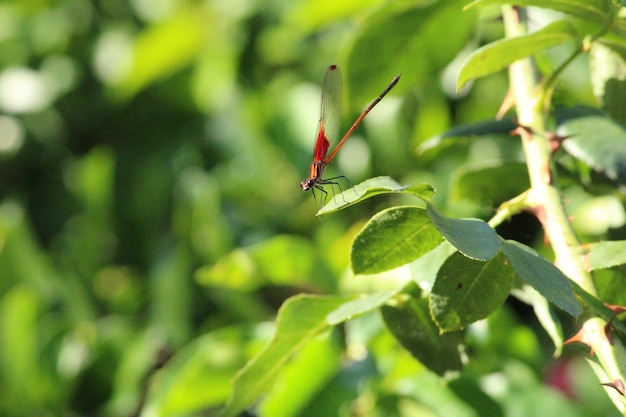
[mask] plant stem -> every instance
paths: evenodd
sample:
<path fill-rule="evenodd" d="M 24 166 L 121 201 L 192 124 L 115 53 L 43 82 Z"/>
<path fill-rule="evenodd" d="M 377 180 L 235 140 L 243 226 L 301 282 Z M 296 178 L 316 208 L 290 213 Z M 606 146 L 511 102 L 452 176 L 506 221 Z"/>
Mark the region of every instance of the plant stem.
<path fill-rule="evenodd" d="M 568 219 L 558 186 L 555 180 L 552 167 L 552 154 L 549 137 L 545 130 L 546 124 L 545 104 L 542 99 L 545 95 L 536 70 L 534 60 L 530 57 L 514 62 L 509 68 L 509 75 L 511 88 L 515 98 L 520 135 L 522 140 L 531 185 L 527 202 L 542 223 L 546 236 L 550 243 L 555 255 L 555 264 L 570 278 L 586 291 L 597 298 L 597 292 L 590 273 L 586 270 L 583 251 Z M 619 340 L 606 337 L 612 331 L 605 321 L 595 316 L 587 307 L 581 331 L 585 335 L 581 340 L 588 344 L 596 355 L 599 366 L 594 368 L 601 383 L 611 383 L 618 380 L 626 383 L 626 351 Z M 502 7 L 506 37 L 515 37 L 527 34 L 526 9 L 506 5 Z M 626 401 L 623 396 L 614 394 L 613 388 L 607 388 L 610 397 L 616 406 L 623 414 L 626 410 Z"/>
<path fill-rule="evenodd" d="M 513 63 L 509 69 L 511 84 L 515 99 L 518 121 L 528 168 L 531 186 L 531 190 L 528 197 L 531 205 L 535 207 L 537 216 L 542 222 L 547 236 L 555 252 L 555 264 L 560 267 L 567 276 L 592 295 L 597 295 L 591 276 L 586 270 L 580 243 L 572 229 L 561 199 L 560 191 L 555 183 L 552 168 L 552 156 L 549 140 L 545 130 L 546 120 L 541 99 L 540 83 L 532 58 L 527 58 Z M 507 36 L 514 37 L 526 34 L 525 10 L 504 5 L 504 19 Z"/>

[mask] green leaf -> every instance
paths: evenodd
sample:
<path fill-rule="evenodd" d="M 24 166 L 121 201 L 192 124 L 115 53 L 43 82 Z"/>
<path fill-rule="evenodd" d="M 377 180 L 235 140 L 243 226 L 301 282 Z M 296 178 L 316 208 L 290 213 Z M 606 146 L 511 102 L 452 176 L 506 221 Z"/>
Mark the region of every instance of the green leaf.
<path fill-rule="evenodd" d="M 381 308 L 381 313 L 387 327 L 400 344 L 425 366 L 432 371 L 440 375 L 444 375 L 448 372 L 461 370 L 463 366 L 459 347 L 463 341 L 463 332 L 459 331 L 442 334 L 439 328 L 430 316 L 427 299 L 420 297 L 419 292 L 414 284 L 410 284 L 411 289 L 395 297 L 392 302 Z"/>
<path fill-rule="evenodd" d="M 539 322 L 550 337 L 556 349 L 555 355 L 561 354 L 563 343 L 563 332 L 559 321 L 550 307 L 549 302 L 530 285 L 522 285 L 521 288 L 513 288 L 510 294 L 523 302 L 533 307 L 533 310 Z"/>
<path fill-rule="evenodd" d="M 385 4 L 380 11 L 361 23 L 345 60 L 346 75 L 351 91 L 351 101 L 361 103 L 378 95 L 381 86 L 385 85 L 399 72 L 404 74 L 396 92 L 424 81 L 431 74 L 438 73 L 448 65 L 473 35 L 475 20 L 475 12 L 463 13 L 462 8 L 467 0 L 448 0 L 435 2 L 392 2 Z M 372 59 L 372 51 L 375 51 L 376 59 Z M 438 39 L 439 43 L 435 44 L 432 39 Z"/>
<path fill-rule="evenodd" d="M 353 244 L 351 256 L 352 268 L 355 274 L 373 274 L 389 270 L 406 264 L 435 248 L 442 241 L 442 237 L 430 220 L 424 209 L 412 206 L 404 206 L 387 209 L 375 215 L 357 235 Z"/>
<path fill-rule="evenodd" d="M 441 147 L 443 143 L 448 142 L 444 139 L 453 138 L 463 138 L 468 137 L 472 138 L 490 135 L 504 135 L 509 136 L 511 131 L 518 127 L 512 118 L 504 118 L 499 120 L 487 120 L 465 125 L 460 125 L 452 127 L 448 130 L 441 134 L 431 137 L 418 146 L 418 153 L 423 153 L 436 148 Z"/>
<path fill-rule="evenodd" d="M 335 325 L 355 318 L 378 308 L 396 294 L 399 291 L 388 291 L 386 292 L 373 294 L 346 302 L 326 317 L 330 325 Z"/>
<path fill-rule="evenodd" d="M 532 6 L 550 9 L 581 18 L 592 21 L 603 22 L 608 20 L 612 5 L 610 0 L 514 0 L 475 0 L 465 7 L 466 10 L 477 6 L 482 6 L 498 4 L 513 4 L 519 6 Z"/>
<path fill-rule="evenodd" d="M 495 256 L 500 249 L 500 241 L 495 231 L 484 221 L 477 219 L 456 219 L 445 217 L 433 204 L 427 204 L 427 211 L 428 215 L 437 228 L 448 242 L 469 258 L 481 260 L 487 260 Z"/>
<path fill-rule="evenodd" d="M 494 205 L 510 199 L 528 189 L 530 185 L 527 167 L 524 163 L 510 162 L 506 162 L 495 165 L 479 167 L 465 167 L 456 172 L 452 183 L 452 187 L 450 191 L 450 198 L 453 200 L 463 200 L 472 201 L 484 205 Z M 495 178 L 506 178 L 506 181 L 494 181 Z"/>
<path fill-rule="evenodd" d="M 613 121 L 600 111 L 596 109 L 579 106 L 557 112 L 558 129 L 557 134 L 563 137 L 571 135 L 563 144 L 564 151 L 581 160 L 597 171 L 602 172 L 608 177 L 613 180 L 622 182 L 626 181 L 626 130 L 621 126 Z"/>
<path fill-rule="evenodd" d="M 592 44 L 589 57 L 590 65 L 590 75 L 594 94 L 598 100 L 602 105 L 603 110 L 607 112 L 612 118 L 623 125 L 626 125 L 626 117 L 623 106 L 626 101 L 626 58 L 608 46 L 598 42 Z"/>
<path fill-rule="evenodd" d="M 626 264 L 626 240 L 621 241 L 608 241 L 593 243 L 591 246 L 589 253 L 589 266 L 590 270 L 594 270 L 614 267 L 614 266 Z"/>
<path fill-rule="evenodd" d="M 276 322 L 276 333 L 270 344 L 245 366 L 237 375 L 233 385 L 233 390 L 225 408 L 222 413 L 222 417 L 234 417 L 251 405 L 261 394 L 269 389 L 280 370 L 293 354 L 301 349 L 303 345 L 314 337 L 330 327 L 327 315 L 352 298 L 348 297 L 337 297 L 329 296 L 325 297 L 308 295 L 298 295 L 287 300 L 280 309 Z"/>
<path fill-rule="evenodd" d="M 501 253 L 486 262 L 473 260 L 466 257 L 457 252 L 448 258 L 439 271 L 430 296 L 430 308 L 434 319 L 442 331 L 447 332 L 463 329 L 469 324 L 487 317 L 506 300 L 515 280 L 515 273 Z"/>
<path fill-rule="evenodd" d="M 296 279 L 293 273 L 295 269 L 299 270 L 301 279 L 313 275 L 314 263 L 314 251 L 310 242 L 301 237 L 289 235 L 279 235 L 246 248 L 238 248 L 221 258 L 211 266 L 203 267 L 196 272 L 196 278 L 201 284 L 222 286 L 245 291 L 250 291 L 268 283 L 279 285 L 295 285 L 303 282 Z"/>
<path fill-rule="evenodd" d="M 245 363 L 246 345 L 242 342 L 251 330 L 238 327 L 220 329 L 200 337 L 181 349 L 159 372 L 159 377 L 154 379 L 154 383 L 150 388 L 145 407 L 156 415 L 167 416 L 187 415 L 196 411 L 221 405 L 228 397 L 230 390 L 230 382 L 237 371 Z"/>
<path fill-rule="evenodd" d="M 562 272 L 551 263 L 532 249 L 520 243 L 510 240 L 506 240 L 502 245 L 502 249 L 505 255 L 520 278 L 529 284 L 543 296 L 555 305 L 573 316 L 578 316 L 583 310 L 574 295 L 572 289 L 571 282 Z"/>
<path fill-rule="evenodd" d="M 0 375 L 4 381 L 3 396 L 10 396 L 9 405 L 13 405 L 15 410 L 28 414 L 33 413 L 35 408 L 32 404 L 37 404 L 42 400 L 40 389 L 45 387 L 43 378 L 44 374 L 39 366 L 37 320 L 41 305 L 41 301 L 34 291 L 25 285 L 15 285 L 0 300 L 0 353 Z"/>
<path fill-rule="evenodd" d="M 328 337 L 319 337 L 313 339 L 289 362 L 283 368 L 270 392 L 264 397 L 258 408 L 258 416 L 287 417 L 301 415 L 308 404 L 315 400 L 320 390 L 324 389 L 340 369 L 342 364 L 342 351 L 336 338 Z"/>
<path fill-rule="evenodd" d="M 587 292 L 574 281 L 570 281 L 574 293 L 583 300 L 586 305 L 591 306 L 595 313 L 606 321 L 611 322 L 612 327 L 618 330 L 623 334 L 626 335 L 626 326 L 619 320 L 615 320 L 615 314 L 612 310 L 608 308 L 604 301 L 602 301 Z"/>
<path fill-rule="evenodd" d="M 150 26 L 135 39 L 133 65 L 126 77 L 120 80 L 115 86 L 117 92 L 125 96 L 132 96 L 151 83 L 159 79 L 170 76 L 191 64 L 197 57 L 203 42 L 203 21 L 194 13 L 182 13 L 168 20 Z"/>
<path fill-rule="evenodd" d="M 470 80 L 488 75 L 504 69 L 509 65 L 518 60 L 539 52 L 547 48 L 561 44 L 575 37 L 575 31 L 571 23 L 564 21 L 556 21 L 538 31 L 525 36 L 513 38 L 507 38 L 490 43 L 472 53 L 462 65 L 457 82 L 457 90 L 461 89 Z"/>
<path fill-rule="evenodd" d="M 335 196 L 322 208 L 318 211 L 317 215 L 328 214 L 350 206 L 378 195 L 386 194 L 399 193 L 412 195 L 418 197 L 424 201 L 428 201 L 435 191 L 431 185 L 427 184 L 417 184 L 409 186 L 402 186 L 390 177 L 375 177 L 367 180 Z"/>
<path fill-rule="evenodd" d="M 596 43 L 602 45 L 610 49 L 617 54 L 622 58 L 622 60 L 626 61 L 626 39 L 622 36 L 610 33 L 597 40 L 597 42 L 592 45 L 592 49 Z"/>

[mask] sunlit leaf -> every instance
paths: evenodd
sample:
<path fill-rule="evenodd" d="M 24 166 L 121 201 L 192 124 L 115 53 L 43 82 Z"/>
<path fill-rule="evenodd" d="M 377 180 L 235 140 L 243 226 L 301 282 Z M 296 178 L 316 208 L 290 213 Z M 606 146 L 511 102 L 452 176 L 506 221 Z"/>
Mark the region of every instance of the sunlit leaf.
<path fill-rule="evenodd" d="M 582 312 L 582 308 L 574 295 L 570 281 L 562 272 L 551 263 L 532 249 L 515 241 L 507 240 L 502 245 L 502 249 L 505 255 L 520 278 L 535 288 L 540 294 L 548 299 L 552 303 L 573 316 L 577 316 Z"/>
<path fill-rule="evenodd" d="M 486 262 L 473 260 L 466 257 L 457 252 L 448 258 L 439 271 L 430 296 L 430 307 L 434 319 L 443 332 L 461 330 L 469 324 L 487 317 L 497 308 L 503 304 L 509 294 L 515 279 L 515 273 L 504 256 L 500 254 Z"/>
<path fill-rule="evenodd" d="M 373 274 L 389 270 L 406 264 L 435 248 L 442 240 L 441 235 L 433 225 L 424 209 L 418 207 L 407 206 L 388 209 L 377 214 L 369 221 L 355 239 L 351 253 L 352 269 L 357 274 Z"/>
<path fill-rule="evenodd" d="M 146 402 L 146 409 L 160 416 L 173 416 L 185 414 L 223 404 L 226 400 L 230 392 L 230 382 L 237 371 L 245 362 L 246 353 L 246 330 L 242 328 L 225 328 L 210 333 L 199 338 L 190 343 L 177 353 L 159 372 L 159 377 L 155 379 Z"/>
<path fill-rule="evenodd" d="M 495 231 L 484 221 L 477 219 L 455 219 L 444 216 L 434 205 L 428 203 L 427 212 L 429 217 L 447 241 L 463 254 L 474 259 L 487 260 L 493 257 L 500 249 L 500 241 Z"/>
<path fill-rule="evenodd" d="M 469 9 L 477 6 L 481 6 L 499 4 L 512 4 L 520 6 L 532 6 L 551 9 L 575 16 L 594 21 L 607 21 L 612 5 L 610 0 L 517 0 L 513 1 L 509 0 L 475 0 L 466 6 L 465 9 Z"/>
<path fill-rule="evenodd" d="M 559 111 L 557 114 L 559 126 L 557 132 L 561 137 L 572 136 L 563 142 L 563 147 L 568 153 L 581 160 L 597 171 L 605 173 L 610 179 L 622 182 L 626 181 L 626 130 L 620 125 L 614 122 L 598 109 L 579 106 Z"/>
<path fill-rule="evenodd" d="M 328 214 L 350 206 L 378 195 L 398 193 L 413 195 L 427 202 L 435 191 L 431 185 L 427 184 L 417 184 L 409 186 L 402 186 L 390 177 L 376 177 L 367 180 L 333 197 L 316 215 Z"/>
<path fill-rule="evenodd" d="M 133 65 L 126 77 L 122 79 L 115 85 L 116 91 L 125 96 L 131 96 L 151 83 L 155 81 L 171 75 L 189 65 L 195 60 L 202 45 L 202 22 L 195 13 L 183 13 L 168 20 L 148 27 L 136 38 L 134 48 Z"/>
<path fill-rule="evenodd" d="M 319 391 L 325 387 L 341 368 L 342 362 L 342 354 L 341 347 L 333 337 L 319 337 L 313 339 L 290 361 L 282 368 L 276 382 L 268 394 L 263 399 L 258 407 L 259 415 L 278 417 L 289 417 L 298 415 L 307 407 L 309 403 L 315 400 Z"/>
<path fill-rule="evenodd" d="M 550 47 L 558 45 L 574 38 L 575 32 L 572 24 L 566 21 L 556 21 L 538 31 L 525 36 L 513 38 L 507 38 L 490 43 L 472 53 L 462 65 L 457 82 L 457 90 L 461 89 L 468 81 L 494 73 L 503 69 L 514 62 Z"/>
<path fill-rule="evenodd" d="M 626 241 L 622 240 L 623 241 L 605 241 L 592 244 L 589 253 L 589 266 L 590 270 L 609 268 L 619 265 L 626 264 Z"/>
<path fill-rule="evenodd" d="M 247 248 L 239 248 L 224 256 L 212 265 L 199 269 L 196 274 L 197 280 L 206 285 L 217 285 L 242 290 L 251 290 L 268 283 L 280 285 L 291 284 L 289 285 L 301 284 L 314 266 L 314 251 L 310 242 L 298 236 L 286 235 L 279 235 Z M 296 268 L 301 272 L 299 277 L 295 277 L 293 272 Z"/>
<path fill-rule="evenodd" d="M 40 300 L 34 292 L 25 286 L 15 286 L 0 299 L 0 347 L 0 376 L 6 381 L 5 394 L 11 397 L 9 404 L 27 414 L 33 411 L 31 402 L 37 402 L 41 393 L 37 392 L 43 381 L 37 380 L 39 384 L 32 384 L 32 378 L 39 378 L 43 376 L 38 364 L 37 318 L 40 307 Z"/>
<path fill-rule="evenodd" d="M 327 319 L 330 325 L 335 325 L 354 318 L 378 308 L 390 298 L 398 292 L 396 291 L 386 291 L 388 292 L 378 293 L 355 299 L 345 303 L 328 315 Z"/>
<path fill-rule="evenodd" d="M 393 301 L 381 308 L 383 318 L 388 329 L 400 343 L 406 349 L 426 367 L 439 375 L 443 375 L 448 372 L 462 369 L 462 362 L 459 347 L 463 340 L 463 333 L 459 331 L 441 334 L 440 330 L 431 317 L 427 299 L 421 297 L 418 291 L 414 287 L 395 297 Z"/>
<path fill-rule="evenodd" d="M 278 373 L 286 362 L 311 339 L 330 327 L 326 316 L 351 298 L 349 297 L 329 296 L 325 297 L 308 295 L 298 295 L 285 302 L 279 312 L 276 322 L 277 327 L 275 336 L 269 345 L 237 374 L 231 395 L 221 415 L 223 417 L 231 417 L 237 415 L 251 405 L 259 396 L 270 388 Z"/>

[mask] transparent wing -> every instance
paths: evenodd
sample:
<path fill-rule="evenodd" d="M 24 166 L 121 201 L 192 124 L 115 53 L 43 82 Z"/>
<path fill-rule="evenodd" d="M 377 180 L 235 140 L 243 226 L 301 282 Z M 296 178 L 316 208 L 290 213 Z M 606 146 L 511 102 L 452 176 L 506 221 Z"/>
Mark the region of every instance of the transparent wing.
<path fill-rule="evenodd" d="M 314 161 L 322 161 L 326 156 L 331 143 L 337 143 L 341 118 L 342 104 L 342 86 L 341 73 L 338 66 L 332 64 L 326 72 L 323 83 L 321 107 L 319 124 L 316 141 L 314 149 Z"/>

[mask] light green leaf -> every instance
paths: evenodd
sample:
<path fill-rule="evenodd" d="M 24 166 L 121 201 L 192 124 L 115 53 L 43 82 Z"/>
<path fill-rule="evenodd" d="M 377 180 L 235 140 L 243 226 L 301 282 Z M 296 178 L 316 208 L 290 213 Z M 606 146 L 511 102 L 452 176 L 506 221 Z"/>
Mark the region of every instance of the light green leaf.
<path fill-rule="evenodd" d="M 276 333 L 270 344 L 254 358 L 237 374 L 231 395 L 221 415 L 223 417 L 234 417 L 254 403 L 258 397 L 269 389 L 281 369 L 294 353 L 301 349 L 305 343 L 330 327 L 326 316 L 352 298 L 327 296 L 298 295 L 287 300 L 280 309 L 276 322 Z"/>
<path fill-rule="evenodd" d="M 513 4 L 519 6 L 532 6 L 550 9 L 574 16 L 593 21 L 603 22 L 607 20 L 612 6 L 611 0 L 517 0 L 513 1 L 509 0 L 475 0 L 466 6 L 465 10 L 478 6 L 492 5 L 497 4 Z"/>
<path fill-rule="evenodd" d="M 328 315 L 327 319 L 330 325 L 335 325 L 357 317 L 378 308 L 398 292 L 396 291 L 386 291 L 388 292 L 378 293 L 352 300 L 345 303 Z"/>
<path fill-rule="evenodd" d="M 589 254 L 589 266 L 590 270 L 609 268 L 619 265 L 626 264 L 626 240 L 621 241 L 605 241 L 592 244 Z"/>
<path fill-rule="evenodd" d="M 118 93 L 125 96 L 131 96 L 155 81 L 170 76 L 191 64 L 195 60 L 202 45 L 203 29 L 203 22 L 196 13 L 183 13 L 170 19 L 148 27 L 136 38 L 134 48 L 133 65 L 127 76 L 115 83 L 115 88 Z"/>
<path fill-rule="evenodd" d="M 324 207 L 320 209 L 317 215 L 328 214 L 350 206 L 378 195 L 386 194 L 399 193 L 412 195 L 418 197 L 424 201 L 428 201 L 435 191 L 429 184 L 417 184 L 409 186 L 402 186 L 390 177 L 381 176 L 369 179 L 351 188 L 344 191 L 340 194 L 334 196 Z"/>
<path fill-rule="evenodd" d="M 527 57 L 550 47 L 555 46 L 575 38 L 576 34 L 573 25 L 566 21 L 556 21 L 538 31 L 525 36 L 513 38 L 507 38 L 490 43 L 472 53 L 462 65 L 457 82 L 457 90 L 461 89 L 470 80 L 486 76 L 506 68 L 507 66 L 520 59 Z"/>
<path fill-rule="evenodd" d="M 230 382 L 237 371 L 245 362 L 246 352 L 246 344 L 242 343 L 246 338 L 246 334 L 252 330 L 239 327 L 233 327 L 219 330 L 200 337 L 187 345 L 172 358 L 159 373 L 159 377 L 155 378 L 146 401 L 146 409 L 152 413 L 163 417 L 189 414 L 196 411 L 223 404 L 228 397 L 230 390 Z"/>

